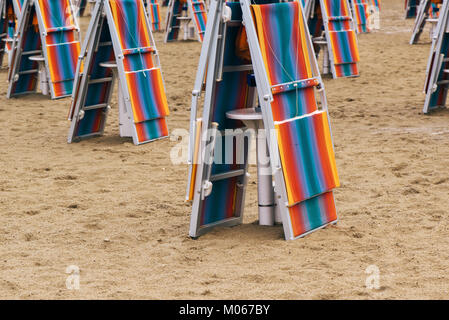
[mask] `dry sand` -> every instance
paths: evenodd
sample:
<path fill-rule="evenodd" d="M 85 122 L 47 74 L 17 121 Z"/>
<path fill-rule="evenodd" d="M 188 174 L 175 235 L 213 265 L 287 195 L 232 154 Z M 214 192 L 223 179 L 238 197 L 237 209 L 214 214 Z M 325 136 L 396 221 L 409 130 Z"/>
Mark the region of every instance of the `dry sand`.
<path fill-rule="evenodd" d="M 136 147 L 127 139 L 119 138 L 116 110 L 110 117 L 103 137 L 68 145 L 66 141 L 69 123 L 65 120 L 71 99 L 51 101 L 39 94 L 7 101 L 6 69 L 0 72 L 0 298 L 18 298 L 83 299 L 92 298 L 207 299 L 216 298 L 247 299 L 448 298 L 449 221 L 445 218 L 449 213 L 449 110 L 426 116 L 421 114 L 424 98 L 422 90 L 430 44 L 427 29 L 418 45 L 408 46 L 413 20 L 403 20 L 403 0 L 383 0 L 382 31 L 359 36 L 361 77 L 354 79 L 325 80 L 342 187 L 335 192 L 340 223 L 293 242 L 284 242 L 282 227 L 262 227 L 257 225 L 255 173 L 249 186 L 244 224 L 231 229 L 218 229 L 194 242 L 188 236 L 190 206 L 184 203 L 187 165 L 172 165 L 169 160 L 170 149 L 177 143 L 166 140 Z M 163 33 L 156 36 L 172 114 L 169 118 L 170 129 L 188 129 L 190 97 L 201 45 L 196 42 L 163 43 Z M 71 264 L 81 268 L 80 291 L 66 290 L 66 268 Z M 380 290 L 365 289 L 365 269 L 373 264 L 380 268 Z M 89 18 L 82 18 L 84 31 Z"/>

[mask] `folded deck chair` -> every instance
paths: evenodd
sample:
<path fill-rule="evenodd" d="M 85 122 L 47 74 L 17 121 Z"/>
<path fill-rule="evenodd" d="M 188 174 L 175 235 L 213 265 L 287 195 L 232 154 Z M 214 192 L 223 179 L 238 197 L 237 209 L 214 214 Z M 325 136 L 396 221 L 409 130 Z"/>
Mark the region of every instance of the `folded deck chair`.
<path fill-rule="evenodd" d="M 418 8 L 414 26 L 411 39 L 409 44 L 416 44 L 419 40 L 421 34 L 424 29 L 426 22 L 437 23 L 438 18 L 439 14 L 439 8 L 444 0 L 422 0 Z M 432 32 L 436 30 L 431 30 L 431 39 L 433 36 Z"/>
<path fill-rule="evenodd" d="M 359 75 L 357 63 L 359 60 L 359 54 L 357 42 L 357 38 L 349 5 L 348 0 L 310 0 L 314 1 L 313 6 L 309 11 L 308 22 L 312 38 L 324 36 L 324 39 L 327 43 L 327 49 L 329 58 L 330 68 L 333 78 L 348 77 L 354 77 Z"/>
<path fill-rule="evenodd" d="M 440 15 L 434 36 L 427 66 L 425 86 L 424 87 L 424 92 L 426 95 L 423 112 L 426 113 L 438 108 L 442 108 L 446 106 L 447 94 L 449 87 L 449 33 L 447 33 L 449 20 L 449 1 L 444 1 L 440 11 Z"/>
<path fill-rule="evenodd" d="M 162 30 L 161 23 L 161 18 L 160 7 L 158 1 L 159 0 L 148 0 L 147 6 L 153 32 L 160 31 Z"/>
<path fill-rule="evenodd" d="M 419 5 L 421 0 L 405 0 L 405 18 L 407 19 L 411 18 L 415 18 L 417 15 Z"/>
<path fill-rule="evenodd" d="M 370 20 L 371 30 L 379 30 L 380 28 L 380 13 L 381 5 L 380 0 L 367 0 Z"/>
<path fill-rule="evenodd" d="M 29 60 L 31 56 L 42 55 L 44 59 L 45 72 L 43 76 L 47 78 L 52 99 L 62 98 L 72 94 L 74 76 L 80 48 L 80 40 L 78 24 L 69 0 L 24 0 L 22 11 L 13 47 L 13 58 L 8 78 L 9 84 L 7 98 L 36 92 L 39 67 L 38 62 Z"/>
<path fill-rule="evenodd" d="M 271 133 L 266 136 L 270 152 L 270 163 L 274 177 L 274 190 L 282 220 L 285 239 L 293 240 L 337 221 L 334 199 L 332 190 L 339 186 L 324 90 L 302 6 L 297 1 L 251 5 L 249 0 L 226 3 L 233 13 L 230 21 L 222 21 L 223 0 L 211 3 L 208 25 L 201 55 L 192 101 L 189 159 L 190 164 L 187 200 L 193 200 L 190 237 L 198 237 L 216 226 L 232 226 L 242 222 L 247 176 L 247 163 L 228 161 L 222 170 L 222 164 L 217 164 L 217 150 L 223 155 L 220 131 L 241 128 L 242 124 L 226 120 L 225 111 L 260 105 L 265 129 Z M 228 104 L 228 98 L 217 91 L 220 86 L 234 86 L 236 95 Z M 235 47 L 235 43 L 240 43 L 243 30 L 248 40 L 249 58 L 245 58 L 244 50 Z M 203 116 L 197 120 L 197 111 L 204 80 L 206 76 Z M 232 153 L 233 149 L 245 150 L 243 159 L 247 159 L 247 146 L 242 137 L 239 144 L 225 150 Z M 257 80 L 253 83 L 243 79 L 252 76 Z M 236 77 L 240 79 L 228 83 L 227 77 Z M 257 102 L 253 98 L 254 88 L 257 93 Z"/>
<path fill-rule="evenodd" d="M 119 103 L 123 102 L 123 108 L 119 108 L 121 136 L 131 136 L 135 145 L 145 143 L 168 136 L 166 117 L 169 113 L 158 55 L 151 30 L 151 26 L 142 0 L 101 0 L 96 3 L 82 49 L 76 73 L 74 90 L 69 116 L 71 123 L 68 139 L 68 143 L 89 137 L 103 134 L 115 79 L 119 82 Z M 111 70 L 110 65 L 115 64 L 117 72 L 115 77 Z"/>
<path fill-rule="evenodd" d="M 184 40 L 191 38 L 189 32 L 189 24 L 193 19 L 193 24 L 195 29 L 197 40 L 201 42 L 203 41 L 207 20 L 207 13 L 204 1 L 200 0 L 170 0 L 168 12 L 166 20 L 165 37 L 165 42 L 174 41 L 178 40 L 179 32 L 181 28 L 184 28 Z"/>
<path fill-rule="evenodd" d="M 369 10 L 369 5 L 370 5 L 368 0 L 351 0 L 353 16 L 354 16 L 357 28 L 357 33 L 367 33 L 371 31 L 370 29 L 369 18 L 370 13 Z"/>

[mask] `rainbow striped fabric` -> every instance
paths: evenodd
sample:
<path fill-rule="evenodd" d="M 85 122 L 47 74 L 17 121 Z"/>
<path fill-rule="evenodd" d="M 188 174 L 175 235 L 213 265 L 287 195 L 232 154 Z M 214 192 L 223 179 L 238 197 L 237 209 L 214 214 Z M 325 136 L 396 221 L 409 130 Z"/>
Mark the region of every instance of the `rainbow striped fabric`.
<path fill-rule="evenodd" d="M 78 0 L 78 16 L 82 17 L 84 14 L 87 7 L 87 0 Z"/>
<path fill-rule="evenodd" d="M 8 21 L 6 15 L 3 11 L 5 9 L 2 4 L 1 2 L 0 5 L 0 41 L 3 43 L 0 43 L 0 65 L 2 64 L 3 58 L 5 52 L 6 44 L 3 40 L 3 38 L 7 37 L 8 31 Z"/>
<path fill-rule="evenodd" d="M 8 38 L 13 39 L 15 34 L 16 28 L 18 24 L 18 20 L 20 16 L 22 7 L 25 0 L 6 0 L 3 2 L 5 7 L 3 9 L 5 10 L 0 18 L 1 19 L 5 19 L 7 30 L 6 28 L 6 33 Z M 8 51 L 12 51 L 12 43 L 6 41 L 6 47 Z M 0 48 L 2 45 L 0 43 Z"/>
<path fill-rule="evenodd" d="M 180 20 L 177 19 L 177 17 L 181 16 L 183 10 L 187 10 L 186 3 L 183 1 L 177 0 L 173 0 L 172 6 L 171 8 L 171 12 L 168 13 L 168 18 L 167 25 L 168 31 L 166 35 L 166 41 L 174 41 L 178 39 L 179 32 L 180 28 Z"/>
<path fill-rule="evenodd" d="M 347 0 L 322 0 L 328 21 L 327 29 L 332 53 L 333 63 L 335 70 L 334 78 L 358 76 L 357 62 L 360 60 L 356 34 L 352 27 L 351 15 Z"/>
<path fill-rule="evenodd" d="M 146 22 L 145 9 L 142 1 L 128 0 L 109 0 L 113 17 L 114 23 L 124 56 L 123 63 L 126 76 L 127 88 L 130 98 L 131 106 L 139 143 L 142 143 L 159 138 L 168 136 L 168 130 L 165 117 L 169 115 L 169 110 L 160 68 L 155 68 L 152 55 L 156 51 L 152 46 L 150 31 Z"/>
<path fill-rule="evenodd" d="M 272 86 L 278 85 L 294 81 L 308 79 L 312 78 L 312 71 L 311 67 L 312 61 L 308 51 L 306 41 L 307 37 L 305 21 L 297 3 L 282 3 L 266 5 L 253 5 L 252 8 L 256 23 L 257 32 L 264 62 L 270 84 Z M 302 90 L 294 90 L 274 95 L 274 100 L 272 104 L 273 117 L 275 121 L 279 121 L 310 113 L 316 110 L 316 101 L 313 86 Z"/>
<path fill-rule="evenodd" d="M 289 211 L 294 237 L 302 236 L 313 230 L 315 230 L 330 223 L 333 223 L 337 221 L 336 207 L 334 200 L 333 192 L 327 192 L 325 193 L 304 201 L 290 208 Z"/>
<path fill-rule="evenodd" d="M 337 220 L 335 205 L 332 190 L 339 186 L 339 181 L 328 119 L 326 111 L 318 111 L 314 88 L 319 84 L 318 80 L 313 78 L 312 65 L 316 59 L 309 54 L 307 42 L 311 40 L 307 33 L 300 7 L 297 2 L 253 5 L 252 9 L 265 67 L 272 90 L 273 96 L 272 109 L 288 203 L 288 209 L 294 237 L 298 237 Z M 289 84 L 294 82 L 299 84 L 295 89 L 290 89 Z"/>
<path fill-rule="evenodd" d="M 160 6 L 157 0 L 149 0 L 148 3 L 148 11 L 152 26 L 152 31 L 154 32 L 159 31 L 162 29 L 161 24 L 161 19 Z"/>
<path fill-rule="evenodd" d="M 369 14 L 368 7 L 369 5 L 367 0 L 352 0 L 353 2 L 353 7 L 355 19 L 357 26 L 357 31 L 360 33 L 365 33 L 370 32 L 370 30 L 368 24 L 368 20 Z"/>
<path fill-rule="evenodd" d="M 279 149 L 288 197 L 288 204 L 292 206 L 307 199 L 331 190 L 339 186 L 339 183 L 328 119 L 326 111 L 319 111 L 313 114 L 291 119 L 287 121 L 275 123 L 275 126 L 278 138 Z"/>
<path fill-rule="evenodd" d="M 205 3 L 203 1 L 193 0 L 189 0 L 187 1 L 191 1 L 191 5 L 193 13 L 193 19 L 197 29 L 198 35 L 200 39 L 200 41 L 203 41 L 207 23 L 207 15 Z"/>
<path fill-rule="evenodd" d="M 226 220 L 231 218 L 235 218 L 239 216 L 238 209 L 243 198 L 243 191 L 241 185 L 242 176 L 238 176 L 212 182 L 213 186 L 211 194 L 203 201 L 200 213 L 200 225 L 203 226 L 213 223 Z M 212 175 L 215 175 L 240 169 L 244 169 L 244 164 L 237 163 L 236 157 L 233 157 L 233 163 L 225 163 L 226 155 L 226 148 L 227 144 L 225 134 L 217 138 L 214 157 L 214 163 L 212 167 Z M 244 137 L 246 133 L 243 133 L 233 141 L 232 155 L 237 155 L 237 141 Z M 243 154 L 248 154 L 248 144 L 246 144 Z M 238 147 L 240 148 L 243 146 L 239 144 Z"/>
<path fill-rule="evenodd" d="M 441 50 L 432 52 L 432 59 L 428 74 L 427 75 L 426 84 L 424 92 L 428 95 L 430 94 L 429 102 L 427 108 L 428 111 L 445 105 L 445 102 L 447 98 L 447 91 L 444 85 L 437 85 L 436 91 L 431 88 L 435 84 L 430 82 L 432 73 L 437 73 L 436 79 L 437 77 L 436 83 L 444 81 L 449 81 L 449 74 L 443 71 L 449 68 L 449 62 L 447 61 L 442 63 L 440 70 L 436 70 L 439 63 L 436 62 L 440 56 L 446 57 L 449 52 L 449 33 L 441 33 L 438 37 L 443 37 L 441 45 Z"/>
<path fill-rule="evenodd" d="M 77 62 L 80 50 L 80 43 L 77 34 L 77 28 L 70 1 L 68 0 L 38 0 L 39 8 L 45 30 L 45 42 L 47 63 L 50 76 L 50 84 L 53 88 L 53 92 L 54 98 L 58 98 L 72 95 L 74 75 L 75 76 Z"/>

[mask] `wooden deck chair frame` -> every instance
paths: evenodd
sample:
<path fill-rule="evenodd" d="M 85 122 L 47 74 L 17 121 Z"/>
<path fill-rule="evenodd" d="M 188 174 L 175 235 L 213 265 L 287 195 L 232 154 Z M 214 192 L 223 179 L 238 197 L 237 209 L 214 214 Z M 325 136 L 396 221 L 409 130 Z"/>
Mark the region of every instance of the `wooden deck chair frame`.
<path fill-rule="evenodd" d="M 435 109 L 444 108 L 447 100 L 447 93 L 449 89 L 449 55 L 447 55 L 447 49 L 443 48 L 445 42 L 449 41 L 449 1 L 445 0 L 441 9 L 438 22 L 432 43 L 426 71 L 426 79 L 424 88 L 424 92 L 426 95 L 423 111 L 426 114 Z"/>
<path fill-rule="evenodd" d="M 173 13 L 175 2 L 180 0 L 170 0 L 168 6 L 168 11 L 166 16 L 165 29 L 165 34 L 164 41 L 165 43 L 178 40 L 179 36 L 179 30 L 181 27 L 181 22 L 179 21 L 174 25 L 172 25 L 174 19 L 178 19 Z M 194 26 L 196 36 L 198 41 L 202 42 L 204 38 L 205 30 L 201 30 L 199 25 L 196 21 L 195 15 L 197 14 L 194 9 L 194 5 L 193 2 L 203 5 L 205 14 L 207 18 L 207 9 L 206 4 L 204 0 L 187 0 L 188 13 L 187 17 L 191 19 L 189 23 L 192 22 Z M 170 39 L 169 35 L 172 31 L 173 28 L 178 28 L 178 33 L 175 39 Z M 207 19 L 206 22 L 207 25 Z"/>
<path fill-rule="evenodd" d="M 212 0 L 209 13 L 209 20 L 201 53 L 199 67 L 197 72 L 195 85 L 192 95 L 190 131 L 192 133 L 202 130 L 204 136 L 208 135 L 207 130 L 213 129 L 214 125 L 208 121 L 203 121 L 201 129 L 198 128 L 197 116 L 204 79 L 206 75 L 203 119 L 208 119 L 209 113 L 207 106 L 211 105 L 212 94 L 208 90 L 216 80 L 217 70 L 221 69 L 221 55 L 223 34 L 226 30 L 223 20 L 224 0 Z M 257 86 L 257 91 L 265 129 L 274 132 L 275 128 L 271 104 L 273 100 L 273 88 L 269 82 L 250 5 L 250 0 L 241 0 L 240 3 L 251 57 L 252 65 Z M 195 155 L 195 135 L 191 133 L 189 144 L 189 181 L 187 191 L 194 189 L 191 221 L 189 235 L 195 238 L 218 226 L 233 226 L 241 224 L 243 216 L 243 202 L 238 210 L 239 216 L 236 218 L 219 221 L 211 225 L 201 226 L 200 208 L 209 186 L 210 173 L 208 165 L 199 164 L 196 169 L 196 179 L 192 179 L 192 174 Z M 287 194 L 277 138 L 267 134 L 267 143 L 269 147 L 271 165 L 274 174 L 275 192 L 283 224 L 284 235 L 286 240 L 294 240 L 305 236 L 328 225 L 337 223 L 337 219 L 314 229 L 298 235 L 294 231 L 289 211 Z M 324 90 L 324 85 L 321 78 L 314 52 L 313 45 L 306 21 L 305 23 L 307 39 L 305 40 L 309 57 L 313 61 L 310 67 L 314 78 L 298 81 L 297 84 L 313 81 L 316 85 L 315 95 L 320 99 L 321 110 L 328 115 L 327 102 Z M 202 142 L 201 148 L 206 151 L 204 157 L 210 157 L 210 152 L 206 148 L 206 143 Z M 246 173 L 242 189 L 245 194 L 247 177 Z M 294 83 L 285 83 L 278 86 L 289 85 Z M 303 20 L 307 21 L 303 13 Z"/>
<path fill-rule="evenodd" d="M 133 118 L 133 110 L 131 102 L 132 99 L 129 92 L 124 64 L 125 53 L 122 49 L 117 31 L 112 25 L 114 21 L 113 15 L 109 4 L 109 0 L 97 0 L 93 11 L 92 16 L 87 32 L 87 36 L 83 43 L 77 67 L 71 107 L 69 113 L 69 121 L 71 121 L 68 138 L 68 143 L 70 143 L 95 136 L 103 135 L 106 122 L 110 107 L 109 106 L 114 86 L 113 77 L 107 77 L 103 79 L 90 80 L 89 69 L 94 67 L 94 52 L 97 52 L 100 45 L 111 46 L 111 51 L 117 64 L 118 79 L 120 86 L 123 90 L 122 94 L 125 102 L 126 116 L 132 131 L 131 136 L 135 145 L 139 145 L 168 137 L 168 129 L 164 129 L 162 135 L 155 138 L 142 141 L 138 134 Z M 96 130 L 87 134 L 78 135 L 78 126 L 88 110 L 100 109 L 104 112 L 100 117 L 98 126 Z M 100 82 L 107 83 L 105 96 L 101 104 L 90 106 L 85 106 L 90 84 L 95 84 Z M 163 98 L 166 102 L 164 81 L 160 66 L 159 56 L 151 29 L 150 21 L 145 8 L 145 24 L 148 31 L 151 50 L 153 57 L 154 68 L 159 70 L 164 93 Z M 100 37 L 101 39 L 104 26 L 104 31 L 109 33 L 111 43 L 100 43 Z M 147 48 L 136 48 L 141 52 Z"/>
<path fill-rule="evenodd" d="M 41 10 L 38 0 L 25 0 L 22 7 L 19 22 L 13 44 L 13 58 L 8 77 L 9 83 L 7 98 L 11 98 L 36 92 L 37 86 L 37 80 L 30 90 L 22 93 L 14 93 L 14 84 L 18 79 L 21 72 L 20 68 L 22 63 L 22 59 L 27 59 L 29 56 L 42 54 L 45 60 L 45 65 L 47 80 L 49 84 L 51 96 L 52 99 L 58 99 L 70 96 L 72 92 L 62 94 L 55 92 L 55 85 L 59 82 L 57 81 L 53 82 L 50 76 L 49 53 L 45 48 L 47 47 L 46 37 L 49 31 L 45 29 L 45 24 L 43 20 L 43 16 Z M 38 31 L 40 42 L 40 50 L 25 52 L 23 50 L 25 30 L 30 25 L 32 10 L 35 10 L 39 29 Z M 63 44 L 79 44 L 81 40 L 80 29 L 77 18 L 73 11 L 72 0 L 68 0 L 74 25 L 74 30 L 68 29 L 69 32 L 72 31 L 76 33 L 75 40 L 72 42 Z M 65 27 L 57 28 L 56 32 L 65 31 Z M 66 79 L 64 81 L 72 81 L 75 79 Z M 35 70 L 36 78 L 39 71 Z"/>

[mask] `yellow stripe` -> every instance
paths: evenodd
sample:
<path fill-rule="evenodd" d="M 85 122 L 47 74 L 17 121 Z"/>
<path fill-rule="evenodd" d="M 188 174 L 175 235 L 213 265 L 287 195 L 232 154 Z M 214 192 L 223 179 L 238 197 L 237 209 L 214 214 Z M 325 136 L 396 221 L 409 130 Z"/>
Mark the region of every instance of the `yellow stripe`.
<path fill-rule="evenodd" d="M 293 205 L 295 203 L 291 200 L 293 197 L 293 193 L 289 177 L 286 173 L 285 155 L 283 151 L 284 149 L 283 139 L 281 138 L 279 129 L 280 125 L 275 125 L 276 135 L 277 135 L 277 139 L 281 161 L 282 168 L 284 177 L 287 194 L 288 201 L 289 205 Z"/>
<path fill-rule="evenodd" d="M 340 183 L 338 174 L 337 169 L 333 145 L 331 137 L 327 113 L 323 111 L 322 115 L 322 122 L 324 130 L 324 136 L 328 154 L 329 156 L 329 160 L 332 170 L 332 174 L 337 187 L 339 187 Z"/>
<path fill-rule="evenodd" d="M 305 26 L 303 18 L 301 6 L 299 5 L 298 4 L 299 14 L 299 20 L 298 22 L 299 24 L 300 40 L 304 49 L 305 47 L 304 54 L 306 62 L 307 75 L 308 79 L 312 77 L 312 73 L 310 59 L 309 55 L 307 42 L 306 40 L 307 38 L 305 32 Z"/>

